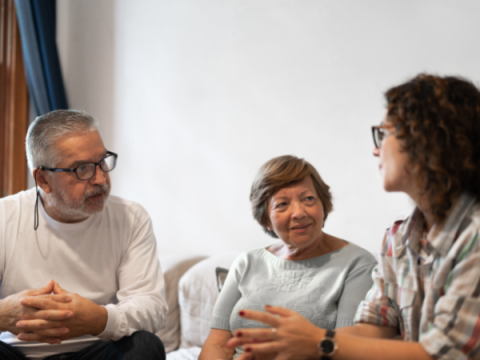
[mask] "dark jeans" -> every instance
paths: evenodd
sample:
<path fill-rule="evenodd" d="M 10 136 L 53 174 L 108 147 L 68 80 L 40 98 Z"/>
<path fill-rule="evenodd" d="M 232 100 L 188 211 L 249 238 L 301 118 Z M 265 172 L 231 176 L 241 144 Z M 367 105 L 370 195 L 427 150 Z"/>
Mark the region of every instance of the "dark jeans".
<path fill-rule="evenodd" d="M 79 360 L 83 359 L 94 360 L 165 360 L 166 356 L 163 344 L 157 336 L 151 333 L 143 331 L 139 331 L 129 336 L 116 341 L 108 341 L 110 342 L 99 341 L 78 352 L 62 354 L 48 357 L 44 360 Z M 0 341 L 0 359 L 24 360 L 28 359 L 23 354 L 13 347 Z"/>

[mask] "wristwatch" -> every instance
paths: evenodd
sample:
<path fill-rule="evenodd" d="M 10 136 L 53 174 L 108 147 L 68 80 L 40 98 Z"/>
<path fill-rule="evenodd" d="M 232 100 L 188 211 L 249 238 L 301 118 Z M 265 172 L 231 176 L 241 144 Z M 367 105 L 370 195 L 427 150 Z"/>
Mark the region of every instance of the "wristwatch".
<path fill-rule="evenodd" d="M 338 348 L 338 346 L 334 339 L 335 333 L 335 331 L 331 330 L 327 330 L 325 337 L 321 340 L 317 346 L 318 347 L 318 351 L 321 357 L 321 360 L 331 360 L 331 358 L 336 352 Z"/>

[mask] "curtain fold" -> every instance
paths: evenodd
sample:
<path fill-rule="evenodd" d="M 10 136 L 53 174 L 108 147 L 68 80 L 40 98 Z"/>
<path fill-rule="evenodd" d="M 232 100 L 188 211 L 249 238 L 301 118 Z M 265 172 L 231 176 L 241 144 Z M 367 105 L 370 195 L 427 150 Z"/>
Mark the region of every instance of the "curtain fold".
<path fill-rule="evenodd" d="M 56 42 L 56 0 L 15 0 L 17 15 L 21 37 L 25 68 L 29 93 L 37 116 L 58 109 L 67 109 L 68 105 L 60 65 Z"/>

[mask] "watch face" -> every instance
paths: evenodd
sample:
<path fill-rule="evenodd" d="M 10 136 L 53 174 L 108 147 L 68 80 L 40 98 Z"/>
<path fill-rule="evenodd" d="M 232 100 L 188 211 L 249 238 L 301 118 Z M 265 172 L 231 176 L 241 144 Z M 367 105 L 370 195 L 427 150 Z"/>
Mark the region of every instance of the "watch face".
<path fill-rule="evenodd" d="M 321 340 L 320 346 L 322 349 L 324 354 L 330 354 L 334 349 L 334 343 L 330 340 L 323 340 L 322 342 Z"/>

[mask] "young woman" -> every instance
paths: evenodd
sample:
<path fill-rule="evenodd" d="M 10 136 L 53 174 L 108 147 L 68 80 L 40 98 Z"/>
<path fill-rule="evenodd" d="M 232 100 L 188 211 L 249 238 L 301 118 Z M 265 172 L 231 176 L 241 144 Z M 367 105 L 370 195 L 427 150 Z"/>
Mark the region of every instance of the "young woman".
<path fill-rule="evenodd" d="M 396 219 L 386 233 L 379 255 L 379 264 L 374 271 L 374 286 L 357 310 L 355 325 L 334 331 L 316 327 L 293 311 L 278 307 L 265 306 L 268 313 L 246 310 L 240 310 L 241 317 L 266 323 L 271 329 L 238 329 L 228 346 L 244 346 L 243 360 L 259 356 L 269 356 L 277 360 L 292 359 L 457 359 L 480 359 L 480 91 L 470 82 L 459 78 L 419 75 L 410 81 L 386 91 L 387 111 L 381 124 L 372 128 L 375 146 L 373 154 L 379 158 L 379 167 L 385 191 L 401 191 L 409 195 L 417 206 L 410 215 Z"/>

